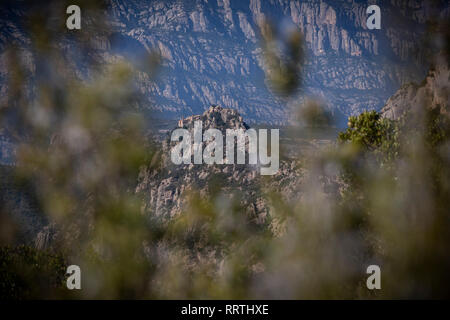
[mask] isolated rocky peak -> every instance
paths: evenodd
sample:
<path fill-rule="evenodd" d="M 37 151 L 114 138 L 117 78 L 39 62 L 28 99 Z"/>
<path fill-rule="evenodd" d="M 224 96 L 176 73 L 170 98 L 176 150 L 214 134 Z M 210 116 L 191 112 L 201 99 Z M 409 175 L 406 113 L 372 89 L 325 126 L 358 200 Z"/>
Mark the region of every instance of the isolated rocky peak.
<path fill-rule="evenodd" d="M 173 164 L 171 157 L 172 149 L 181 142 L 177 140 L 172 141 L 172 134 L 175 129 L 186 129 L 189 131 L 192 145 L 195 133 L 194 126 L 196 122 L 200 122 L 201 136 L 202 141 L 200 145 L 202 152 L 208 143 L 210 143 L 210 139 L 204 140 L 204 133 L 209 129 L 218 129 L 222 134 L 222 146 L 226 146 L 226 133 L 227 129 L 241 129 L 246 130 L 250 128 L 243 120 L 239 113 L 235 110 L 218 106 L 211 106 L 204 113 L 183 118 L 178 121 L 177 126 L 168 131 L 161 141 L 161 153 L 159 158 L 161 166 L 155 170 L 147 169 L 146 175 L 151 176 L 156 175 L 158 170 L 162 169 L 170 174 L 184 175 L 186 172 L 202 170 L 203 165 L 194 165 L 194 156 L 192 151 L 191 156 L 191 164 L 185 164 L 177 165 Z M 217 171 L 217 165 L 205 165 L 207 170 Z M 236 168 L 242 168 L 247 167 L 244 165 L 232 165 L 233 169 L 226 168 L 225 172 L 233 170 Z M 253 165 L 246 168 L 256 173 L 257 166 Z M 248 139 L 245 143 L 246 152 L 248 150 Z M 225 162 L 226 154 L 225 149 L 223 152 Z M 235 155 L 237 150 L 235 146 Z M 220 171 L 224 168 L 220 168 Z"/>
<path fill-rule="evenodd" d="M 185 118 L 180 119 L 178 122 L 178 127 L 189 129 L 193 129 L 195 121 L 202 121 L 203 130 L 206 130 L 212 128 L 218 129 L 224 132 L 227 129 L 248 129 L 249 127 L 243 120 L 242 116 L 235 110 L 228 108 L 223 108 L 220 106 L 212 106 L 201 115 L 195 115 Z"/>
<path fill-rule="evenodd" d="M 178 142 L 171 141 L 169 134 L 162 144 L 161 166 L 156 167 L 150 166 L 141 170 L 136 192 L 142 194 L 144 199 L 144 210 L 150 214 L 164 219 L 168 219 L 181 213 L 186 205 L 186 195 L 191 191 L 197 191 L 204 196 L 210 195 L 211 188 L 218 182 L 224 196 L 241 202 L 249 215 L 255 222 L 260 223 L 264 222 L 268 212 L 267 204 L 262 197 L 263 193 L 260 189 L 262 179 L 258 165 L 238 164 L 184 164 L 176 165 L 171 162 L 170 157 L 171 148 Z M 202 114 L 180 119 L 177 127 L 172 129 L 183 128 L 189 130 L 192 136 L 195 121 L 202 121 L 202 133 L 209 129 L 217 129 L 221 131 L 225 139 L 226 129 L 241 129 L 246 130 L 250 127 L 244 122 L 242 116 L 235 110 L 218 106 L 212 106 Z M 266 178 L 271 183 L 266 187 L 284 191 L 285 195 L 295 193 L 296 185 L 303 175 L 303 169 L 298 168 L 295 161 L 281 161 L 278 172 L 274 175 Z M 205 146 L 205 140 L 201 145 Z"/>

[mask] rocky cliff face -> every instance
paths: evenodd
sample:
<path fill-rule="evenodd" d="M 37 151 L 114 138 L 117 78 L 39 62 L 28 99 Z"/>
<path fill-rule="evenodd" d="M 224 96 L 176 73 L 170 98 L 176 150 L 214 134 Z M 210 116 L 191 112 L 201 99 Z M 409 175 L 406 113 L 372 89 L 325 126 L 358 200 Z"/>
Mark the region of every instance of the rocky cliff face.
<path fill-rule="evenodd" d="M 298 199 L 301 195 L 300 189 L 307 171 L 300 166 L 298 161 L 290 159 L 281 160 L 278 172 L 272 176 L 261 176 L 258 166 L 252 165 L 225 164 L 221 165 L 191 164 L 173 165 L 170 160 L 170 139 L 168 136 L 162 145 L 161 165 L 157 167 L 148 167 L 141 171 L 138 185 L 136 191 L 144 196 L 144 210 L 149 214 L 165 219 L 169 219 L 181 213 L 186 207 L 186 198 L 190 191 L 198 191 L 202 196 L 211 195 L 212 190 L 219 190 L 222 195 L 240 203 L 252 219 L 258 223 L 263 223 L 268 215 L 268 205 L 263 197 L 264 193 L 270 191 L 278 192 L 288 199 Z M 245 130 L 249 128 L 240 115 L 235 110 L 217 107 L 210 108 L 201 115 L 196 115 L 180 121 L 179 126 L 193 131 L 193 122 L 199 120 L 203 121 L 203 131 L 212 128 L 219 129 L 225 137 L 226 129 L 240 128 Z M 338 183 L 334 181 L 324 181 L 325 188 L 331 192 L 338 190 Z"/>
<path fill-rule="evenodd" d="M 208 194 L 213 186 L 213 181 L 216 177 L 232 197 L 232 190 L 246 193 L 243 197 L 248 203 L 248 208 L 256 219 L 260 214 L 265 215 L 266 209 L 260 197 L 257 196 L 258 190 L 252 187 L 252 183 L 256 181 L 258 173 L 255 167 L 243 165 L 220 165 L 190 164 L 174 165 L 170 159 L 170 151 L 174 143 L 170 141 L 170 132 L 166 139 L 162 141 L 161 150 L 160 165 L 156 168 L 147 168 L 141 172 L 137 192 L 144 194 L 145 210 L 150 214 L 167 219 L 177 215 L 182 211 L 187 195 L 190 190 L 200 191 L 202 195 Z M 192 135 L 195 121 L 202 121 L 202 133 L 210 128 L 218 129 L 225 135 L 226 129 L 248 129 L 248 125 L 244 123 L 242 117 L 234 110 L 213 106 L 201 115 L 196 115 L 181 119 L 178 123 L 178 128 L 188 129 Z"/>
<path fill-rule="evenodd" d="M 152 108 L 160 113 L 161 117 L 175 119 L 201 113 L 212 103 L 236 110 L 250 122 L 280 124 L 288 123 L 290 111 L 285 104 L 269 91 L 264 81 L 263 63 L 258 24 L 265 17 L 285 29 L 293 25 L 303 31 L 307 49 L 307 57 L 304 75 L 304 93 L 319 97 L 325 101 L 339 120 L 367 109 L 381 109 L 387 100 L 402 84 L 422 79 L 429 67 L 423 65 L 420 48 L 426 21 L 437 12 L 443 18 L 448 17 L 450 11 L 447 3 L 441 0 L 435 8 L 423 1 L 415 0 L 397 0 L 377 2 L 381 9 L 381 30 L 368 30 L 365 25 L 368 2 L 319 0 L 296 1 L 292 0 L 248 1 L 215 0 L 165 1 L 159 0 L 137 1 L 109 0 L 110 23 L 115 32 L 112 38 L 99 44 L 99 49 L 104 51 L 105 55 L 118 54 L 134 59 L 152 50 L 156 50 L 164 58 L 161 75 L 156 84 L 143 76 L 138 85 Z M 0 43 L 0 52 L 11 42 L 24 47 L 30 42 L 19 19 L 24 16 L 19 6 L 2 8 Z M 0 92 L 4 92 L 5 67 L 0 56 Z"/>
<path fill-rule="evenodd" d="M 432 108 L 439 108 L 441 113 L 450 114 L 450 74 L 449 67 L 443 57 L 438 57 L 435 66 L 428 73 L 424 80 L 419 84 L 413 83 L 409 83 L 401 87 L 393 96 L 389 98 L 386 104 L 381 110 L 382 116 L 390 119 L 397 120 L 406 112 L 412 109 L 425 107 Z"/>
<path fill-rule="evenodd" d="M 186 128 L 192 130 L 194 126 L 195 121 L 201 121 L 205 128 L 219 128 L 224 130 L 228 128 L 229 129 L 248 129 L 249 127 L 243 120 L 243 119 L 236 110 L 230 109 L 225 109 L 219 106 L 212 106 L 201 115 L 195 115 L 185 118 L 180 119 L 178 122 L 178 127 L 182 128 Z"/>
<path fill-rule="evenodd" d="M 426 20 L 432 15 L 431 7 L 422 1 L 384 1 L 380 3 L 382 18 L 382 30 L 367 30 L 366 25 L 368 3 L 356 1 L 265 1 L 255 0 L 239 2 L 223 0 L 205 2 L 201 1 L 149 1 L 127 1 L 113 0 L 110 6 L 119 32 L 127 37 L 138 41 L 145 48 L 156 48 L 165 59 L 163 76 L 157 84 L 143 84 L 142 89 L 146 94 L 156 96 L 157 106 L 168 117 L 178 117 L 201 113 L 209 104 L 217 104 L 237 110 L 250 122 L 286 123 L 289 118 L 289 111 L 284 104 L 268 91 L 264 82 L 262 53 L 260 47 L 258 21 L 265 17 L 281 25 L 293 24 L 303 32 L 308 50 L 305 71 L 305 92 L 319 97 L 326 101 L 336 116 L 344 117 L 369 109 L 380 110 L 388 97 L 404 83 L 421 79 L 429 66 L 421 65 L 420 47 Z M 446 3 L 441 3 L 441 16 L 449 15 Z"/>

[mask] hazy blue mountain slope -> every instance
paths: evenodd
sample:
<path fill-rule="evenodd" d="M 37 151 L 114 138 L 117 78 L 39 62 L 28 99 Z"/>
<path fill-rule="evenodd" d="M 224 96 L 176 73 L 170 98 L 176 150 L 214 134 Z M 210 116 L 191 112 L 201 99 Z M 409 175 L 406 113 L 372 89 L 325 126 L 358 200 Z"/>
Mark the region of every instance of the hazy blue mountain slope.
<path fill-rule="evenodd" d="M 368 30 L 365 25 L 367 1 L 317 1 L 262 0 L 239 1 L 219 0 L 135 1 L 109 0 L 108 4 L 111 24 L 114 30 L 113 36 L 105 42 L 99 43 L 99 49 L 107 56 L 113 53 L 137 59 L 145 53 L 155 49 L 164 57 L 159 80 L 155 83 L 144 76 L 138 84 L 146 99 L 146 107 L 158 110 L 157 116 L 172 119 L 203 113 L 212 104 L 235 109 L 251 123 L 285 124 L 290 118 L 291 110 L 268 90 L 264 81 L 263 63 L 259 37 L 258 22 L 265 17 L 282 26 L 295 25 L 304 32 L 307 48 L 307 58 L 305 69 L 304 93 L 322 98 L 343 125 L 347 116 L 368 109 L 381 109 L 385 102 L 402 84 L 422 79 L 429 67 L 422 63 L 421 46 L 427 19 L 436 11 L 443 17 L 449 17 L 448 4 L 442 0 L 435 10 L 423 1 L 413 0 L 377 1 L 382 11 L 381 30 Z M 25 49 L 30 42 L 23 27 L 23 2 L 9 2 L 0 9 L 0 84 L 1 100 L 5 97 L 8 89 L 5 84 L 7 70 L 4 50 L 10 42 Z M 24 50 L 25 59 L 33 64 L 32 56 Z M 74 65 L 83 65 L 75 60 L 83 57 L 74 58 Z M 62 45 L 70 49 L 70 41 Z"/>
<path fill-rule="evenodd" d="M 141 88 L 145 93 L 156 97 L 157 107 L 168 117 L 177 117 L 200 113 L 214 103 L 236 109 L 250 121 L 265 122 L 285 122 L 289 117 L 289 110 L 268 91 L 264 83 L 263 66 L 257 27 L 259 19 L 266 17 L 279 24 L 295 23 L 303 32 L 309 49 L 305 75 L 305 93 L 322 97 L 337 116 L 347 116 L 368 109 L 380 109 L 388 97 L 404 83 L 422 78 L 427 68 L 420 63 L 421 57 L 418 50 L 425 27 L 425 22 L 431 13 L 431 9 L 421 1 L 386 1 L 378 3 L 382 10 L 382 30 L 368 30 L 365 25 L 367 1 L 221 1 L 127 1 L 113 0 L 111 4 L 111 12 L 120 33 L 137 40 L 147 48 L 157 48 L 165 59 L 164 71 L 159 82 L 154 85 L 143 83 Z M 441 14 L 448 14 L 448 7 Z"/>

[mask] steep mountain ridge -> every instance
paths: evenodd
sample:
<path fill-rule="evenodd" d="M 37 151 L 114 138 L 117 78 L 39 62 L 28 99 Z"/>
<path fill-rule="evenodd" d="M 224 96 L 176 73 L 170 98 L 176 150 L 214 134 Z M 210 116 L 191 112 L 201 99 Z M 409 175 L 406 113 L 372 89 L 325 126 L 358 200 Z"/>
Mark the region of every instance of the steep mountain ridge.
<path fill-rule="evenodd" d="M 365 27 L 367 2 L 354 0 L 350 1 L 310 0 L 306 1 L 272 0 L 231 1 L 227 0 L 207 1 L 195 0 L 183 1 L 139 0 L 133 1 L 109 0 L 107 4 L 108 21 L 114 32 L 109 39 L 98 39 L 96 50 L 107 59 L 122 55 L 134 61 L 155 50 L 163 57 L 157 82 L 146 75 L 140 76 L 137 85 L 144 98 L 144 108 L 153 110 L 154 115 L 165 120 L 176 120 L 203 112 L 211 105 L 219 105 L 236 110 L 251 124 L 265 123 L 275 125 L 289 124 L 293 106 L 301 102 L 304 96 L 311 95 L 323 101 L 337 120 L 338 126 L 345 126 L 347 116 L 357 114 L 368 109 L 380 110 L 390 96 L 405 83 L 421 81 L 429 67 L 423 64 L 422 40 L 425 33 L 427 18 L 439 16 L 443 19 L 448 18 L 450 11 L 447 2 L 437 1 L 435 6 L 419 0 L 380 1 L 381 13 L 381 30 L 369 30 Z M 281 37 L 293 26 L 303 31 L 307 49 L 302 94 L 287 103 L 272 93 L 267 87 L 258 24 L 265 17 L 279 26 Z M 1 18 L 0 48 L 0 103 L 6 102 L 8 90 L 8 62 L 5 50 L 11 43 L 21 49 L 21 56 L 31 76 L 41 72 L 35 64 L 24 19 L 27 8 L 20 2 L 10 2 L 0 8 Z M 9 138 L 3 137 L 0 143 L 2 163 L 10 163 L 11 146 Z M 82 62 L 74 58 L 73 63 L 78 75 L 83 74 Z M 70 53 L 70 40 L 61 44 L 63 51 Z M 94 40 L 97 35 L 90 30 L 89 36 Z M 57 14 L 59 10 L 51 9 L 48 14 Z M 30 87 L 23 90 L 33 92 Z"/>
<path fill-rule="evenodd" d="M 186 208 L 185 202 L 190 192 L 197 191 L 203 196 L 212 194 L 213 190 L 218 189 L 223 196 L 228 197 L 230 201 L 237 201 L 254 221 L 263 224 L 269 211 L 269 205 L 263 196 L 267 192 L 277 191 L 287 199 L 297 199 L 301 194 L 300 189 L 307 172 L 297 160 L 281 157 L 278 172 L 272 176 L 261 176 L 259 165 L 237 164 L 184 164 L 176 165 L 171 162 L 170 157 L 171 148 L 174 144 L 168 136 L 162 143 L 159 166 L 154 167 L 155 163 L 141 170 L 136 192 L 143 195 L 144 203 L 144 211 L 151 215 L 165 219 L 169 219 L 181 213 Z M 211 128 L 220 130 L 225 137 L 226 129 L 241 129 L 246 130 L 250 128 L 235 110 L 214 106 L 212 106 L 202 114 L 189 117 L 180 121 L 177 126 L 193 131 L 194 121 L 202 121 L 202 133 Z M 338 181 L 324 181 L 323 182 L 329 192 L 335 192 L 339 189 Z"/>
<path fill-rule="evenodd" d="M 379 4 L 382 10 L 382 30 L 369 30 L 365 27 L 367 3 L 356 1 L 339 2 L 333 1 L 265 1 L 253 0 L 249 2 L 217 1 L 180 1 L 160 2 L 127 1 L 113 0 L 111 4 L 111 12 L 121 33 L 139 41 L 145 48 L 156 48 L 165 59 L 163 75 L 160 82 L 143 86 L 143 91 L 156 97 L 157 108 L 170 118 L 202 113 L 207 105 L 216 104 L 237 110 L 251 122 L 287 123 L 290 109 L 268 90 L 264 82 L 263 63 L 258 27 L 258 22 L 265 17 L 288 28 L 293 24 L 303 32 L 308 50 L 305 71 L 304 92 L 322 98 L 339 119 L 369 109 L 380 110 L 388 97 L 405 82 L 417 81 L 423 77 L 428 67 L 421 64 L 421 54 L 418 50 L 425 27 L 425 22 L 432 14 L 432 7 L 421 1 L 385 1 Z M 442 5 L 446 9 L 441 11 L 442 16 L 448 15 L 449 9 Z"/>

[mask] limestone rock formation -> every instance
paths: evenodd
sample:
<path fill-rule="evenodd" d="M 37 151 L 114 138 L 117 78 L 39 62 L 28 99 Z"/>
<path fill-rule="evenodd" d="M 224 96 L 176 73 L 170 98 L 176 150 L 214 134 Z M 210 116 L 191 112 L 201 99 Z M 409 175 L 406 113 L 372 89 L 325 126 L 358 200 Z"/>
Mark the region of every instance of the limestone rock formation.
<path fill-rule="evenodd" d="M 396 92 L 387 102 L 381 111 L 382 116 L 393 120 L 397 120 L 406 112 L 414 108 L 420 108 L 424 107 L 435 108 L 439 108 L 441 113 L 449 114 L 450 108 L 450 74 L 449 67 L 443 57 L 438 57 L 435 66 L 428 73 L 426 77 L 421 84 L 411 83 L 405 85 Z"/>
<path fill-rule="evenodd" d="M 149 166 L 141 171 L 138 185 L 136 191 L 144 196 L 144 211 L 148 214 L 157 216 L 167 220 L 182 213 L 186 208 L 186 197 L 190 190 L 198 191 L 204 196 L 211 195 L 211 190 L 218 187 L 223 195 L 232 198 L 237 199 L 246 210 L 248 215 L 258 223 L 264 222 L 269 212 L 268 204 L 264 199 L 263 194 L 268 191 L 274 191 L 284 196 L 288 199 L 298 199 L 301 195 L 299 188 L 305 177 L 306 170 L 300 166 L 298 161 L 291 159 L 281 159 L 278 172 L 272 176 L 261 176 L 258 165 L 238 164 L 209 165 L 205 164 L 188 164 L 174 165 L 170 160 L 170 140 L 168 136 L 162 143 L 162 155 L 161 166 L 156 168 Z M 249 127 L 235 110 L 213 106 L 201 115 L 197 115 L 181 120 L 178 125 L 192 131 L 194 121 L 199 120 L 203 121 L 203 131 L 212 128 L 220 129 L 224 135 L 227 128 L 240 128 L 246 131 Z M 325 181 L 328 190 L 337 190 L 337 181 Z"/>

